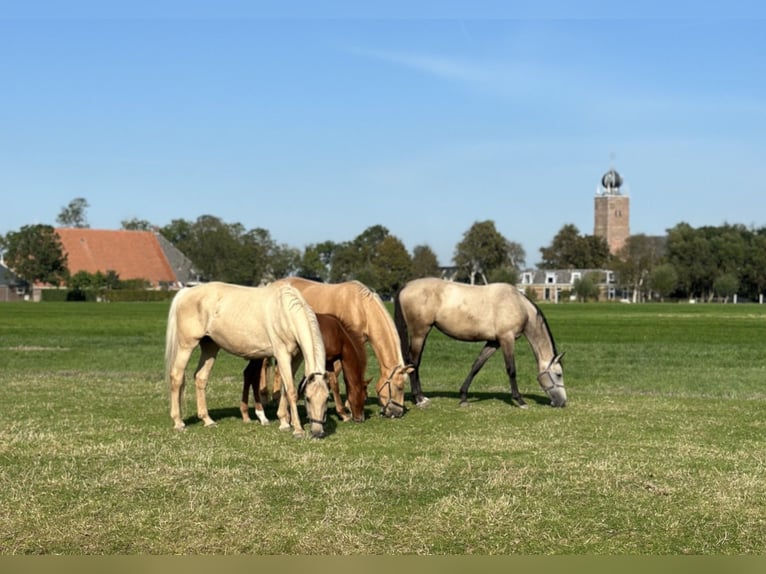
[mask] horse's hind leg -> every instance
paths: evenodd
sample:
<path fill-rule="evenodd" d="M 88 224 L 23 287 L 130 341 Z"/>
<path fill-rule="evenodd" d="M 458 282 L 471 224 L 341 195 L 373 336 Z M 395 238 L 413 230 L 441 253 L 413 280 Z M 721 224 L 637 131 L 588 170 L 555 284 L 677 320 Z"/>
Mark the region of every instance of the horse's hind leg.
<path fill-rule="evenodd" d="M 494 353 L 498 348 L 499 344 L 495 341 L 487 342 L 474 362 L 467 377 L 460 388 L 460 406 L 469 406 L 467 399 L 468 390 L 473 379 L 487 361 Z"/>
<path fill-rule="evenodd" d="M 200 343 L 201 353 L 197 369 L 195 373 L 195 382 L 197 402 L 197 416 L 203 421 L 205 426 L 212 426 L 216 424 L 209 415 L 206 400 L 206 387 L 209 379 L 209 375 L 214 365 L 219 348 L 217 344 L 210 339 L 203 339 Z"/>
<path fill-rule="evenodd" d="M 181 417 L 181 402 L 185 385 L 185 369 L 191 354 L 191 350 L 183 349 L 179 349 L 176 354 L 174 364 L 171 366 L 169 374 L 170 382 L 170 415 L 174 423 L 174 428 L 178 430 L 183 430 L 185 425 Z"/>
<path fill-rule="evenodd" d="M 255 403 L 255 413 L 262 425 L 268 425 L 269 422 L 265 415 L 260 396 L 260 388 L 263 383 L 262 377 L 265 377 L 264 359 L 256 359 L 248 362 L 243 374 L 243 388 L 240 409 L 243 421 L 246 422 L 251 422 L 248 411 L 249 393 L 252 387 Z"/>
<path fill-rule="evenodd" d="M 419 373 L 419 369 L 427 337 L 431 329 L 431 325 L 428 328 L 420 331 L 413 330 L 410 340 L 409 351 L 407 360 L 411 362 L 413 366 L 413 370 L 410 374 L 410 382 L 412 399 L 418 407 L 425 407 L 430 401 L 423 393 Z"/>

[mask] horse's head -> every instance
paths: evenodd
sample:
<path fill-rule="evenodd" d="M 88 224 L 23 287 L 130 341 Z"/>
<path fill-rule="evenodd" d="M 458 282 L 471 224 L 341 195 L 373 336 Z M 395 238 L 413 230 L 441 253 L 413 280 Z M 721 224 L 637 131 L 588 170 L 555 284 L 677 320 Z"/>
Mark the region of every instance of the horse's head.
<path fill-rule="evenodd" d="M 324 425 L 326 418 L 327 403 L 329 395 L 328 376 L 326 372 L 317 372 L 306 376 L 303 380 L 301 386 L 305 395 L 305 402 L 307 417 L 310 423 L 310 429 L 313 438 L 321 438 L 325 436 Z"/>
<path fill-rule="evenodd" d="M 411 365 L 400 365 L 395 367 L 387 379 L 381 378 L 376 388 L 379 402 L 381 406 L 381 414 L 386 417 L 395 418 L 401 417 L 404 413 L 404 403 L 405 387 L 413 368 Z"/>
<path fill-rule="evenodd" d="M 541 387 L 546 393 L 551 400 L 551 405 L 555 407 L 562 407 L 566 406 L 567 399 L 564 384 L 563 371 L 561 363 L 562 354 L 555 355 L 546 368 L 540 372 L 537 378 Z"/>

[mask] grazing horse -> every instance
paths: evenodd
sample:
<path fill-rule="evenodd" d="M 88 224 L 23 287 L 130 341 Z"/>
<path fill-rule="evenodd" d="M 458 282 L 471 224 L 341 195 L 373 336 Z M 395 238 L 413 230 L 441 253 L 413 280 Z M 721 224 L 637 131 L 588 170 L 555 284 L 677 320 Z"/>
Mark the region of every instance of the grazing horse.
<path fill-rule="evenodd" d="M 527 406 L 517 387 L 514 352 L 516 339 L 524 334 L 538 362 L 538 382 L 549 397 L 553 406 L 562 407 L 567 403 L 561 360 L 563 354 L 557 352 L 554 340 L 542 311 L 513 285 L 502 283 L 477 286 L 451 282 L 435 278 L 423 278 L 408 282 L 395 296 L 395 320 L 403 348 L 403 353 L 414 365 L 414 371 L 411 375 L 411 392 L 418 407 L 427 404 L 428 400 L 423 394 L 418 374 L 427 335 L 434 326 L 449 337 L 462 341 L 487 341 L 460 389 L 461 406 L 467 406 L 467 392 L 473 378 L 496 350 L 502 348 L 513 399 L 523 408 Z"/>
<path fill-rule="evenodd" d="M 181 418 L 181 398 L 185 384 L 185 370 L 193 350 L 199 345 L 201 353 L 195 376 L 198 416 L 207 427 L 215 424 L 208 414 L 206 399 L 206 386 L 219 349 L 249 360 L 274 357 L 283 374 L 286 392 L 282 394 L 278 413 L 282 429 L 293 427 L 295 437 L 304 435 L 297 408 L 297 393 L 293 381 L 293 365 L 303 356 L 306 375 L 301 385 L 305 387 L 305 403 L 313 437 L 324 436 L 324 424 L 329 392 L 325 369 L 325 350 L 315 314 L 298 291 L 287 286 L 246 287 L 217 282 L 179 290 L 170 306 L 166 335 L 165 367 L 170 384 L 171 414 L 175 428 L 180 430 L 185 426 Z"/>
<path fill-rule="evenodd" d="M 381 407 L 381 415 L 389 417 L 401 417 L 404 413 L 404 401 L 405 385 L 413 366 L 403 364 L 401 344 L 392 317 L 376 294 L 359 281 L 351 281 L 335 284 L 327 284 L 296 277 L 278 280 L 275 284 L 287 283 L 299 289 L 306 300 L 316 313 L 324 313 L 334 315 L 349 329 L 359 333 L 369 342 L 377 358 L 380 369 L 380 374 L 375 387 Z"/>
<path fill-rule="evenodd" d="M 358 334 L 350 331 L 333 315 L 317 313 L 316 315 L 326 352 L 326 363 L 325 367 L 328 372 L 330 386 L 338 414 L 344 422 L 352 419 L 357 422 L 364 422 L 364 407 L 367 397 L 367 389 L 370 379 L 364 379 L 367 362 L 367 356 L 363 338 Z M 242 418 L 245 422 L 249 422 L 248 407 L 249 392 L 252 387 L 255 400 L 255 412 L 262 424 L 268 424 L 261 402 L 261 390 L 265 388 L 265 382 L 267 374 L 266 363 L 261 359 L 251 361 L 245 369 L 241 405 Z M 342 369 L 351 416 L 345 411 L 340 395 L 338 381 L 338 376 Z M 280 387 L 280 376 L 277 370 L 274 375 L 273 391 L 275 394 Z M 336 372 L 333 367 L 340 364 L 340 369 Z"/>

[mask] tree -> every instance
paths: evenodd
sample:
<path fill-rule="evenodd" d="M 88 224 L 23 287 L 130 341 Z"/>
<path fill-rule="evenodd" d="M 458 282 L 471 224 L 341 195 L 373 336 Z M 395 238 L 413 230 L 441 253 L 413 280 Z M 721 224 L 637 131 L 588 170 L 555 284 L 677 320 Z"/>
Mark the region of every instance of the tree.
<path fill-rule="evenodd" d="M 375 225 L 368 228 L 350 242 L 343 243 L 334 251 L 331 266 L 330 278 L 332 282 L 337 282 L 355 279 L 371 287 L 375 279 L 372 264 L 373 260 L 377 255 L 380 244 L 390 235 L 389 230 L 381 225 Z"/>
<path fill-rule="evenodd" d="M 261 281 L 286 277 L 294 273 L 299 267 L 301 259 L 301 254 L 299 250 L 284 244 L 275 244 L 272 248 L 266 255 L 264 266 L 266 273 L 262 274 Z"/>
<path fill-rule="evenodd" d="M 459 270 L 459 274 L 462 278 L 469 279 L 471 284 L 475 284 L 477 276 L 486 284 L 491 273 L 496 270 L 509 267 L 514 268 L 524 261 L 524 251 L 520 245 L 509 241 L 498 232 L 493 221 L 489 220 L 474 223 L 469 230 L 464 233 L 463 238 L 457 245 L 453 259 Z"/>
<path fill-rule="evenodd" d="M 433 277 L 440 277 L 440 271 L 437 257 L 431 248 L 427 245 L 419 245 L 414 247 L 412 261 L 412 278 Z"/>
<path fill-rule="evenodd" d="M 160 230 L 163 236 L 190 259 L 206 280 L 216 280 L 245 285 L 258 285 L 269 270 L 267 263 L 275 244 L 266 229 L 256 229 L 246 232 L 241 223 L 227 224 L 217 217 L 210 215 L 201 215 L 194 223 L 176 219 Z"/>
<path fill-rule="evenodd" d="M 488 279 L 490 283 L 507 283 L 513 285 L 519 284 L 519 278 L 520 274 L 518 270 L 509 266 L 504 266 L 493 269 L 489 274 Z"/>
<path fill-rule="evenodd" d="M 86 211 L 89 205 L 86 199 L 80 197 L 72 200 L 67 207 L 63 207 L 56 220 L 62 227 L 86 228 L 90 227 L 87 221 Z"/>
<path fill-rule="evenodd" d="M 329 240 L 321 243 L 308 245 L 304 250 L 303 254 L 299 261 L 297 274 L 302 277 L 312 279 L 317 279 L 326 282 L 330 280 L 333 256 L 340 245 Z"/>
<path fill-rule="evenodd" d="M 372 264 L 373 278 L 369 284 L 383 299 L 390 299 L 412 276 L 412 261 L 402 241 L 395 237 L 390 235 L 381 241 Z"/>
<path fill-rule="evenodd" d="M 18 232 L 9 232 L 6 236 L 4 241 L 5 251 L 4 258 L 7 265 L 18 276 L 29 284 L 37 282 L 47 283 L 57 286 L 64 282 L 68 274 L 67 265 L 67 258 L 59 237 L 52 226 L 41 224 L 23 226 Z"/>
<path fill-rule="evenodd" d="M 605 238 L 591 235 L 581 235 L 577 227 L 572 224 L 565 224 L 554 237 L 551 246 L 540 248 L 542 260 L 538 265 L 544 269 L 596 269 L 606 267 L 610 258 L 610 253 L 608 244 Z"/>
<path fill-rule="evenodd" d="M 648 284 L 651 290 L 657 293 L 662 301 L 672 293 L 676 289 L 678 282 L 678 275 L 673 265 L 666 263 L 655 267 L 650 271 L 648 279 Z"/>
<path fill-rule="evenodd" d="M 121 228 L 125 230 L 144 231 L 152 231 L 155 227 L 153 224 L 146 220 L 136 219 L 138 218 L 133 218 L 129 220 L 121 220 Z"/>
<path fill-rule="evenodd" d="M 757 301 L 766 288 L 766 229 L 762 229 L 750 235 L 746 251 L 745 263 L 743 271 L 743 293 L 745 293 Z"/>
<path fill-rule="evenodd" d="M 627 238 L 625 243 L 618 253 L 616 258 L 612 262 L 612 267 L 617 273 L 621 284 L 630 286 L 633 293 L 633 303 L 637 302 L 640 294 L 645 295 L 648 288 L 647 278 L 652 269 L 659 263 L 662 255 L 662 240 L 642 234 L 637 234 Z"/>
<path fill-rule="evenodd" d="M 600 292 L 599 287 L 597 284 L 597 280 L 593 273 L 588 273 L 583 277 L 575 280 L 573 287 L 573 292 L 576 296 L 578 301 L 582 302 L 586 302 L 590 299 L 598 300 Z"/>
<path fill-rule="evenodd" d="M 719 298 L 723 298 L 724 302 L 728 302 L 728 299 L 736 294 L 739 288 L 739 278 L 733 273 L 725 273 L 714 279 L 713 288 L 715 293 Z"/>
<path fill-rule="evenodd" d="M 684 296 L 693 297 L 703 296 L 712 285 L 712 278 L 715 273 L 715 265 L 706 239 L 696 230 L 683 221 L 667 231 L 666 260 L 676 269 L 678 276 L 678 289 Z"/>

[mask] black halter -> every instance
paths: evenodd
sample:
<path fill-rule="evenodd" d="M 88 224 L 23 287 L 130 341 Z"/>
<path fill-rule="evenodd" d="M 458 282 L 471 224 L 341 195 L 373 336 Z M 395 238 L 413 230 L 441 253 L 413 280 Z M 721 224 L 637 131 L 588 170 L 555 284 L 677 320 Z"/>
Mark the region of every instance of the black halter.
<path fill-rule="evenodd" d="M 317 375 L 321 376 L 325 373 L 320 372 L 316 372 L 304 376 L 299 384 L 298 391 L 299 396 L 305 393 L 305 389 L 308 383 L 309 379 Z M 322 420 L 317 420 L 310 417 L 307 409 L 307 420 L 312 423 L 324 425 L 326 422 L 326 410 Z"/>
<path fill-rule="evenodd" d="M 564 384 L 556 381 L 553 376 L 551 369 L 557 358 L 561 358 L 555 356 L 554 357 L 545 369 L 537 375 L 537 379 L 540 385 L 545 392 L 549 394 L 556 388 L 564 388 Z M 547 388 L 543 382 L 543 376 L 547 376 L 547 379 L 550 384 Z"/>
<path fill-rule="evenodd" d="M 403 364 L 398 366 L 394 367 L 391 373 L 384 383 L 380 387 L 376 389 L 378 395 L 382 389 L 387 386 L 388 388 L 388 399 L 386 403 L 382 407 L 382 412 L 388 409 L 389 406 L 392 405 L 398 407 L 404 411 L 404 405 L 392 399 L 392 386 L 391 382 L 393 377 L 396 373 L 399 368 L 404 368 Z"/>

